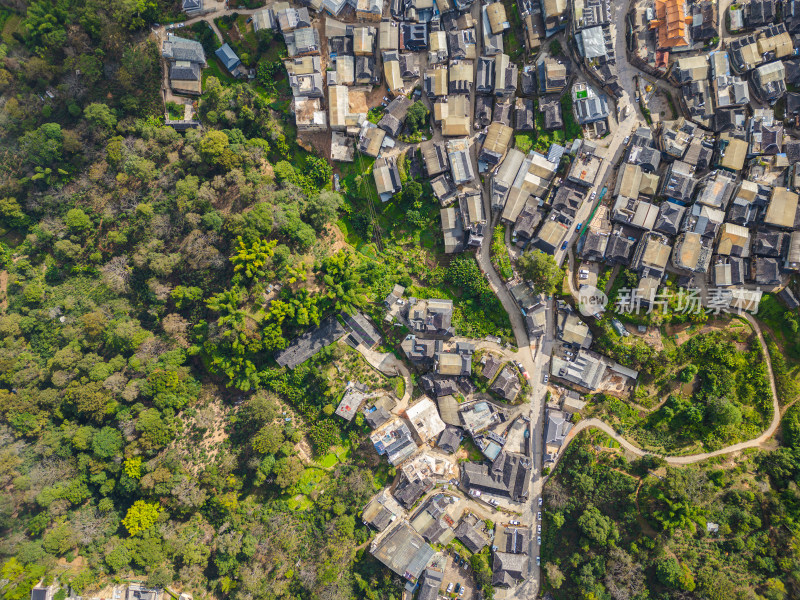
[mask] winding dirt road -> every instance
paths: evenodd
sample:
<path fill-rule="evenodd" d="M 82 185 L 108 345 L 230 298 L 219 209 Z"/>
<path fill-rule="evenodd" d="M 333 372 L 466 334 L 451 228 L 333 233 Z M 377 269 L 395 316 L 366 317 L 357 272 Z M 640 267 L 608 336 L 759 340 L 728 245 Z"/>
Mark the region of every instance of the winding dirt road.
<path fill-rule="evenodd" d="M 675 466 L 693 464 L 712 458 L 759 447 L 772 437 L 776 432 L 781 420 L 781 412 L 776 390 L 775 380 L 767 347 L 762 333 L 755 319 L 746 311 L 743 315 L 751 325 L 759 340 L 764 355 L 769 377 L 773 406 L 773 415 L 770 425 L 760 436 L 751 440 L 735 444 L 716 451 L 684 456 L 666 456 L 644 450 L 636 446 L 615 431 L 610 425 L 599 419 L 595 418 L 587 419 L 577 424 L 569 433 L 566 441 L 567 445 L 583 430 L 591 428 L 599 429 L 610 436 L 629 452 L 638 456 L 653 455 L 662 457 L 669 464 Z"/>

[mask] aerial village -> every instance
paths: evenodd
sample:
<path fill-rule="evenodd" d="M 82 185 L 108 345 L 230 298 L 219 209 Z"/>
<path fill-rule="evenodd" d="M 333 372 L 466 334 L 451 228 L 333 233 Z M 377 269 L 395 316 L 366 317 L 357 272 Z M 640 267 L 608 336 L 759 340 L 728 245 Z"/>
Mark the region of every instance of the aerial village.
<path fill-rule="evenodd" d="M 324 134 L 331 161 L 345 163 L 371 158 L 377 204 L 403 191 L 402 161 L 417 161 L 440 205 L 441 234 L 446 254 L 480 250 L 495 223 L 508 226 L 513 256 L 535 248 L 567 264 L 570 289 L 596 286 L 603 267 L 627 268 L 639 277 L 634 294 L 644 307 L 654 302 L 669 276 L 681 288 L 701 290 L 723 308 L 756 309 L 762 292 L 777 290 L 788 307 L 799 306 L 785 281 L 800 269 L 800 55 L 800 0 L 754 0 L 729 5 L 705 0 L 633 0 L 629 5 L 602 0 L 522 0 L 515 4 L 445 0 L 313 0 L 303 7 L 280 1 L 252 15 L 255 28 L 271 28 L 285 39 L 294 118 L 299 134 Z M 410 298 L 399 284 L 383 303 L 386 324 L 403 324 L 410 332 L 400 345 L 406 361 L 392 360 L 374 350 L 383 341 L 379 329 L 363 314 L 325 321 L 276 355 L 278 364 L 292 369 L 326 346 L 341 341 L 357 349 L 377 369 L 394 375 L 413 370 L 421 386 L 396 398 L 351 381 L 335 413 L 350 422 L 360 412 L 371 429 L 375 451 L 397 469 L 396 481 L 364 507 L 363 521 L 376 531 L 369 552 L 407 582 L 407 592 L 422 600 L 450 597 L 482 598 L 463 553 L 491 552 L 491 576 L 498 598 L 525 597 L 526 584 L 538 585 L 542 470 L 556 461 L 588 393 L 631 394 L 638 374 L 593 350 L 589 318 L 565 302 L 536 293 L 530 284 L 514 276 L 503 283 L 523 317 L 533 359 L 520 359 L 498 340 L 463 338 L 454 330 L 451 300 Z M 172 36 L 162 46 L 173 89 L 192 90 L 206 59 L 201 50 Z M 429 133 L 411 143 L 408 114 L 419 102 L 427 109 Z M 512 18 L 523 25 L 525 51 L 512 60 L 505 43 Z M 229 47 L 216 54 L 233 75 L 249 76 Z M 519 133 L 547 143 L 521 148 Z M 630 335 L 623 323 L 613 321 L 619 335 Z M 464 439 L 478 454 L 464 456 Z"/>

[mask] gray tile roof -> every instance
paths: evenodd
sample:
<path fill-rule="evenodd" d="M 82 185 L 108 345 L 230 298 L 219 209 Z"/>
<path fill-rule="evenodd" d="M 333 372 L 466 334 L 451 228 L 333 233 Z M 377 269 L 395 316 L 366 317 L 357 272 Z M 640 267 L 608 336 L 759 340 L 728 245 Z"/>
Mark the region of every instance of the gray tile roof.
<path fill-rule="evenodd" d="M 201 44 L 197 41 L 179 37 L 173 34 L 168 34 L 167 39 L 163 42 L 162 54 L 166 59 L 174 61 L 188 61 L 206 65 L 205 55 Z"/>
<path fill-rule="evenodd" d="M 230 46 L 226 43 L 215 52 L 216 55 L 228 71 L 232 71 L 238 67 L 241 63 L 239 58 Z"/>

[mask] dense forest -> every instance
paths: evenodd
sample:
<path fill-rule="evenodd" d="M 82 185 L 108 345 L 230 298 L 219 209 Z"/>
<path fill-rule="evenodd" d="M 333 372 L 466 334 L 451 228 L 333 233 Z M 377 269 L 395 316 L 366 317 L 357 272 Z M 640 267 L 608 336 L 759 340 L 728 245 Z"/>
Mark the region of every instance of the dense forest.
<path fill-rule="evenodd" d="M 800 555 L 798 551 L 798 482 L 800 478 L 800 442 L 796 407 L 787 412 L 784 445 L 776 449 L 733 458 L 715 459 L 699 465 L 677 468 L 667 467 L 661 459 L 651 456 L 630 462 L 624 459 L 607 437 L 599 433 L 583 433 L 569 448 L 545 488 L 546 506 L 542 556 L 546 585 L 557 599 L 635 599 L 780 600 L 800 595 Z"/>
<path fill-rule="evenodd" d="M 358 515 L 368 499 L 395 475 L 371 450 L 362 418 L 349 425 L 331 414 L 347 378 L 362 374 L 363 361 L 334 346 L 292 372 L 277 368 L 272 355 L 326 316 L 362 309 L 381 319 L 381 301 L 397 282 L 421 297 L 442 296 L 455 299 L 455 322 L 463 333 L 511 335 L 508 318 L 471 258 L 437 262 L 435 244 L 416 246 L 436 207 L 428 185 L 406 177 L 405 190 L 375 223 L 366 211 L 368 170 L 343 172 L 342 193 L 332 192 L 333 165 L 298 144 L 290 115 L 273 88 L 208 75 L 197 108 L 203 128 L 180 133 L 164 125 L 160 50 L 149 35 L 151 24 L 180 19 L 177 1 L 19 0 L 0 10 L 0 480 L 0 556 L 3 597 L 24 599 L 39 580 L 56 578 L 79 594 L 96 591 L 111 582 L 132 579 L 217 598 L 400 598 L 403 583 L 365 553 L 369 534 Z M 283 74 L 279 49 L 257 65 L 260 75 Z M 385 244 L 380 255 L 370 238 L 374 227 L 384 226 Z M 402 338 L 403 330 L 387 331 L 387 351 Z M 402 396 L 402 382 L 375 381 Z"/>
<path fill-rule="evenodd" d="M 2 227 L 0 349 L 1 538 L 3 596 L 24 599 L 39 578 L 58 576 L 78 593 L 96 589 L 111 577 L 137 577 L 159 587 L 172 584 L 201 596 L 299 598 L 400 597 L 388 573 L 355 549 L 369 537 L 357 514 L 377 486 L 359 448 L 363 430 L 342 431 L 327 409 L 336 386 L 310 364 L 289 373 L 277 370 L 271 354 L 328 314 L 363 306 L 385 293 L 396 280 L 412 281 L 400 261 L 379 262 L 345 248 L 330 252 L 332 225 L 344 210 L 344 199 L 330 190 L 331 165 L 299 149 L 280 115 L 250 86 L 207 81 L 199 112 L 210 127 L 181 134 L 162 126 L 159 49 L 147 37 L 146 23 L 172 18 L 179 2 L 61 0 L 32 2 L 1 13 L 0 78 L 0 223 Z M 353 453 L 325 471 L 313 504 L 297 511 L 290 501 L 306 470 L 295 449 L 307 440 L 318 457 L 335 444 L 351 445 Z M 328 352 L 316 358 L 321 365 L 335 359 Z M 283 161 L 293 151 L 298 161 Z"/>

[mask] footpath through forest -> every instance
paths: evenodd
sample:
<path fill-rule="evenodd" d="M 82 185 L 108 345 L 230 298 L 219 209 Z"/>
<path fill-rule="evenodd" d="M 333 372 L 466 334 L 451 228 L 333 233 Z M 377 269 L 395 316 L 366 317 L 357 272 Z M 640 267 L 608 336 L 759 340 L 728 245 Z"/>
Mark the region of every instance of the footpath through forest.
<path fill-rule="evenodd" d="M 758 437 L 748 441 L 738 443 L 716 451 L 684 456 L 670 456 L 644 450 L 634 445 L 614 430 L 610 425 L 599 419 L 592 418 L 579 422 L 570 432 L 567 437 L 565 446 L 571 442 L 581 431 L 591 428 L 599 429 L 610 436 L 629 452 L 638 456 L 652 455 L 661 457 L 670 465 L 677 466 L 697 463 L 708 459 L 733 453 L 753 448 L 759 448 L 775 434 L 780 423 L 781 411 L 776 391 L 776 385 L 770 358 L 764 338 L 758 323 L 749 313 L 743 312 L 743 316 L 748 320 L 757 336 L 763 353 L 768 372 L 773 404 L 773 416 L 770 424 L 764 432 Z"/>

